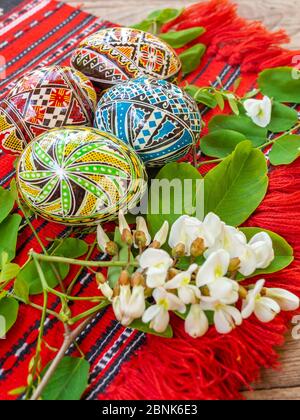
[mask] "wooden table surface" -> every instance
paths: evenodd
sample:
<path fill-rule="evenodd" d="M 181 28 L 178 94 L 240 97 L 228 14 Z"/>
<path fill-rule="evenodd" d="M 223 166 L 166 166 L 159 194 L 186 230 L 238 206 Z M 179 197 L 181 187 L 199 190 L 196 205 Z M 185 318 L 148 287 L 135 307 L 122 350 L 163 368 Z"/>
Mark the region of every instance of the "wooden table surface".
<path fill-rule="evenodd" d="M 262 381 L 254 386 L 256 391 L 251 393 L 245 392 L 246 398 L 258 400 L 264 399 L 271 400 L 285 399 L 294 400 L 300 400 L 300 342 L 293 339 L 290 332 L 287 336 L 287 343 L 283 349 L 280 349 L 282 366 L 279 372 L 270 370 L 262 373 Z M 291 42 L 288 48 L 300 49 L 300 13 L 299 0 L 234 0 L 239 6 L 239 11 L 240 15 L 249 19 L 259 20 L 263 21 L 268 28 L 272 29 L 285 28 L 291 37 Z M 182 7 L 191 4 L 191 0 L 152 0 L 147 2 L 139 0 L 93 0 L 81 2 L 65 0 L 68 3 L 75 5 L 81 4 L 82 9 L 111 21 L 126 25 L 136 23 L 145 18 L 149 12 L 160 8 L 169 7 Z"/>

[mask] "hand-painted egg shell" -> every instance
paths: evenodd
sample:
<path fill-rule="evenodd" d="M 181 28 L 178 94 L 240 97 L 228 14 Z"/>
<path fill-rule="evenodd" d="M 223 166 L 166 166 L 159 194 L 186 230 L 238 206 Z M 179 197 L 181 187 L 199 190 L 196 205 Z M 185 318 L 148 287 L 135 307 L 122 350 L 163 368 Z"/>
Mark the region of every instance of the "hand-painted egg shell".
<path fill-rule="evenodd" d="M 144 77 L 121 84 L 110 89 L 104 94 L 99 103 L 96 111 L 95 126 L 116 136 L 125 143 L 134 148 L 144 162 L 149 166 L 158 166 L 181 159 L 189 152 L 193 144 L 198 141 L 201 130 L 201 117 L 198 107 L 194 100 L 177 86 L 165 81 Z"/>
<path fill-rule="evenodd" d="M 181 69 L 181 63 L 175 51 L 167 44 L 156 36 L 136 29 L 126 28 L 109 28 L 111 29 L 102 30 L 86 38 L 75 51 L 72 58 L 72 66 L 82 72 L 89 77 L 97 88 L 106 89 L 115 85 L 133 78 L 137 78 L 145 75 L 174 82 L 176 79 Z"/>
<path fill-rule="evenodd" d="M 144 167 L 137 155 L 122 142 L 110 135 L 92 128 L 77 128 L 67 127 L 63 129 L 55 129 L 41 135 L 28 145 L 21 156 L 18 166 L 17 175 L 17 182 L 21 195 L 29 207 L 36 213 L 48 220 L 69 225 L 91 225 L 110 220 L 116 218 L 120 209 L 125 210 L 135 207 L 145 191 L 147 178 Z"/>
<path fill-rule="evenodd" d="M 29 142 L 39 135 L 47 130 L 68 125 L 75 126 L 92 126 L 97 99 L 95 90 L 87 77 L 81 73 L 69 67 L 54 66 L 39 68 L 23 76 L 0 104 L 0 146 L 5 150 L 15 153 L 20 153 Z"/>

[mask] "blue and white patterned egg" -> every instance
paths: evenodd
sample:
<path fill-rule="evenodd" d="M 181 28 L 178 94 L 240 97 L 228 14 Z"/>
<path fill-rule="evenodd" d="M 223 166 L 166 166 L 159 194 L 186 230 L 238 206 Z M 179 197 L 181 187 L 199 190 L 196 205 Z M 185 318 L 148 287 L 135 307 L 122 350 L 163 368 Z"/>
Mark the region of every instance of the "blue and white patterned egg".
<path fill-rule="evenodd" d="M 201 132 L 201 116 L 196 102 L 179 87 L 166 81 L 143 77 L 138 79 L 132 80 L 109 89 L 102 97 L 97 108 L 95 122 L 95 126 L 100 129 L 116 136 L 125 143 L 133 147 L 147 166 L 161 166 L 167 163 L 179 160 L 184 157 L 198 140 Z"/>

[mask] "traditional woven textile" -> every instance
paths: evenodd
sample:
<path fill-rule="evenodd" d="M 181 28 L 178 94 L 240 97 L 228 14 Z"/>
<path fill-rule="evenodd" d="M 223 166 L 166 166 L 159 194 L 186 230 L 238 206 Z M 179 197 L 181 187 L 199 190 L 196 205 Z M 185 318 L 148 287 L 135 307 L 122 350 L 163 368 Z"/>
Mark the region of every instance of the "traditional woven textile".
<path fill-rule="evenodd" d="M 277 362 L 275 347 L 283 343 L 290 315 L 281 315 L 269 324 L 263 325 L 252 318 L 228 336 L 221 336 L 212 328 L 204 338 L 195 340 L 187 336 L 183 330 L 183 323 L 174 319 L 175 338 L 171 340 L 159 338 L 121 327 L 115 320 L 111 310 L 107 309 L 98 314 L 80 335 L 79 343 L 92 367 L 90 378 L 90 387 L 84 397 L 89 400 L 102 399 L 234 399 L 241 398 L 241 389 L 246 388 L 259 377 L 260 369 L 275 366 Z M 211 82 L 217 87 L 219 77 L 226 88 L 230 89 L 238 77 L 244 77 L 238 92 L 242 94 L 254 87 L 258 72 L 264 68 L 292 64 L 293 53 L 283 49 L 279 45 L 288 41 L 284 32 L 269 33 L 258 23 L 249 23 L 238 17 L 234 6 L 226 0 L 214 0 L 188 8 L 175 24 L 180 29 L 195 26 L 204 26 L 208 30 L 201 40 L 209 47 L 200 68 L 187 78 L 190 83 L 206 86 Z M 0 79 L 0 94 L 2 99 L 21 75 L 39 65 L 69 64 L 72 51 L 87 36 L 100 29 L 114 25 L 59 2 L 48 0 L 32 0 L 23 2 L 11 10 L 6 9 L 0 23 L 0 55 L 6 59 L 6 75 Z M 263 203 L 247 224 L 272 230 L 285 237 L 295 248 L 296 262 L 285 271 L 275 275 L 266 276 L 267 284 L 288 289 L 300 295 L 300 224 L 300 163 L 270 171 L 270 186 L 268 194 Z M 28 364 L 34 352 L 41 313 L 23 306 L 19 320 L 8 335 L 7 339 L 0 342 L 0 399 L 16 398 L 8 395 L 9 391 L 26 384 Z M 37 218 L 32 221 L 44 244 L 49 246 L 51 238 L 62 237 L 69 233 L 69 228 Z M 17 262 L 23 265 L 31 248 L 41 252 L 38 244 L 29 228 L 25 228 L 18 246 Z M 0 185 L 7 187 L 14 176 L 13 157 L 8 155 L 0 155 Z M 82 273 L 75 290 L 77 295 L 94 296 L 97 292 L 94 277 L 87 272 Z M 55 347 L 59 346 L 58 337 L 63 337 L 62 327 L 56 319 L 49 317 L 46 322 L 46 342 Z M 74 315 L 88 307 L 83 302 L 74 306 Z M 50 350 L 43 353 L 43 360 L 45 364 L 54 356 Z M 202 113 L 206 122 L 214 114 L 203 108 Z M 60 301 L 54 298 L 50 301 L 53 310 L 59 307 Z M 68 355 L 77 355 L 74 346 L 68 350 Z M 94 253 L 93 259 L 101 258 L 100 254 Z M 42 300 L 38 297 L 34 300 L 40 304 Z M 77 270 L 73 269 L 69 281 Z"/>

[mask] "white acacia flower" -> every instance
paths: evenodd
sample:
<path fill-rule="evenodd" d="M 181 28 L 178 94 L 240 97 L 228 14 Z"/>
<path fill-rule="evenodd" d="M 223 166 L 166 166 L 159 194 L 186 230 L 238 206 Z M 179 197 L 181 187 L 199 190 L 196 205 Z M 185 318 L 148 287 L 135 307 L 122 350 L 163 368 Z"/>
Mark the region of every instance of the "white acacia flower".
<path fill-rule="evenodd" d="M 255 253 L 256 261 L 256 269 L 263 269 L 267 268 L 271 264 L 275 257 L 275 255 L 273 247 L 273 243 L 271 237 L 265 232 L 261 232 L 256 235 L 250 240 L 249 245 Z"/>
<path fill-rule="evenodd" d="M 247 116 L 249 116 L 255 124 L 259 126 L 264 128 L 268 126 L 271 122 L 272 110 L 272 102 L 269 97 L 265 96 L 262 100 L 249 99 L 244 102 L 244 107 L 247 113 Z"/>
<path fill-rule="evenodd" d="M 146 221 L 144 218 L 139 216 L 136 220 L 136 232 L 142 232 L 145 236 L 146 241 L 144 245 L 144 247 L 148 247 L 150 245 L 151 241 L 151 235 L 150 235 Z M 137 244 L 136 243 L 134 244 L 135 248 L 139 248 Z"/>
<path fill-rule="evenodd" d="M 244 251 L 244 247 L 247 243 L 246 236 L 242 232 L 235 228 L 231 226 L 229 226 L 222 222 L 221 225 L 220 235 L 218 237 L 213 247 L 210 247 L 204 254 L 206 258 L 213 253 L 219 250 L 224 250 L 228 252 L 231 258 L 236 258 L 240 256 Z"/>
<path fill-rule="evenodd" d="M 243 320 L 240 311 L 236 308 L 232 306 L 223 304 L 217 301 L 215 302 L 201 302 L 200 306 L 202 310 L 207 311 L 214 311 L 214 322 L 216 330 L 221 334 L 227 334 L 231 332 L 236 326 L 240 326 Z"/>
<path fill-rule="evenodd" d="M 194 217 L 186 216 L 181 216 L 173 225 L 171 229 L 169 241 L 169 246 L 174 249 L 177 245 L 181 244 L 185 245 L 186 255 L 190 256 L 191 245 L 196 239 L 200 238 L 204 240 L 204 246 L 207 248 L 213 246 L 217 238 L 221 232 L 221 221 L 218 216 L 210 212 L 205 218 L 203 222 Z"/>
<path fill-rule="evenodd" d="M 269 299 L 270 298 L 276 302 L 280 307 L 282 311 L 294 311 L 298 309 L 299 309 L 300 303 L 299 298 L 294 294 L 286 290 L 278 288 L 269 288 L 267 289 L 266 290 L 266 295 Z"/>
<path fill-rule="evenodd" d="M 166 281 L 168 272 L 170 268 L 173 264 L 173 260 L 171 258 L 168 253 L 162 250 L 149 248 L 140 256 L 139 261 L 139 265 L 143 270 L 147 270 L 146 275 L 146 283 L 149 288 L 155 288 L 160 287 L 164 285 Z"/>
<path fill-rule="evenodd" d="M 123 231 L 131 231 L 124 214 L 123 211 L 120 211 L 119 214 L 119 228 L 121 235 L 125 232 Z"/>
<path fill-rule="evenodd" d="M 229 254 L 223 249 L 211 254 L 199 270 L 196 279 L 196 283 L 198 287 L 208 286 L 211 297 L 202 297 L 203 300 L 212 301 L 219 300 L 225 304 L 232 304 L 237 302 L 239 298 L 238 289 L 239 291 L 239 286 L 237 282 L 226 277 L 228 271 L 230 260 Z"/>
<path fill-rule="evenodd" d="M 134 319 L 138 319 L 142 317 L 144 313 L 146 308 L 144 287 L 140 285 L 138 286 L 134 286 L 132 290 L 131 296 L 129 300 L 128 306 L 126 310 L 126 314 L 130 317 Z"/>
<path fill-rule="evenodd" d="M 106 298 L 111 301 L 113 296 L 113 291 L 111 287 L 109 286 L 108 282 L 104 282 L 106 283 L 100 283 L 98 287 L 99 289 Z"/>
<path fill-rule="evenodd" d="M 161 228 L 156 234 L 154 238 L 154 242 L 158 243 L 161 248 L 166 242 L 168 237 L 169 231 L 169 225 L 168 221 L 165 221 L 162 226 Z"/>
<path fill-rule="evenodd" d="M 254 313 L 257 318 L 263 323 L 268 323 L 272 321 L 280 312 L 280 307 L 278 303 L 274 300 L 268 297 L 261 296 L 262 291 L 266 280 L 259 280 L 254 289 L 249 291 L 247 297 L 243 302 L 242 311 L 242 318 L 247 319 Z"/>
<path fill-rule="evenodd" d="M 101 225 L 99 224 L 97 227 L 97 239 L 98 245 L 100 249 L 103 253 L 106 253 L 107 244 L 111 241 L 110 240 L 108 236 L 105 232 Z"/>
<path fill-rule="evenodd" d="M 145 312 L 142 319 L 144 323 L 150 323 L 150 327 L 154 330 L 159 333 L 165 332 L 169 324 L 170 318 L 169 311 L 177 311 L 181 313 L 185 313 L 186 307 L 176 295 L 169 293 L 163 288 L 158 288 L 154 290 L 153 294 L 156 304 L 148 308 Z"/>
<path fill-rule="evenodd" d="M 204 312 L 199 304 L 193 304 L 190 309 L 189 313 L 185 321 L 185 330 L 187 334 L 194 338 L 196 338 L 204 336 L 207 332 L 209 328 L 209 323 L 207 318 Z"/>
<path fill-rule="evenodd" d="M 198 268 L 197 264 L 192 264 L 186 272 L 182 272 L 176 275 L 172 280 L 168 281 L 165 285 L 165 289 L 170 290 L 177 289 L 180 300 L 186 305 L 190 304 L 194 304 L 198 301 L 196 300 L 201 298 L 201 293 L 198 287 L 189 283 L 191 283 L 192 275 Z"/>

